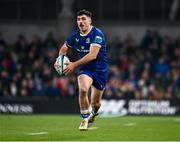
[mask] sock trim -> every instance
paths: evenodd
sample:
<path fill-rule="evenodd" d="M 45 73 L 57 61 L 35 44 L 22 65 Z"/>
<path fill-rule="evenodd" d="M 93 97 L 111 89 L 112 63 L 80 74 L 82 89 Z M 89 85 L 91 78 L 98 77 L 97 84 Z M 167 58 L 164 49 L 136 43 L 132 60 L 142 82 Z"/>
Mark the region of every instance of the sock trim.
<path fill-rule="evenodd" d="M 82 114 L 86 114 L 90 112 L 87 110 L 81 110 L 80 113 Z"/>

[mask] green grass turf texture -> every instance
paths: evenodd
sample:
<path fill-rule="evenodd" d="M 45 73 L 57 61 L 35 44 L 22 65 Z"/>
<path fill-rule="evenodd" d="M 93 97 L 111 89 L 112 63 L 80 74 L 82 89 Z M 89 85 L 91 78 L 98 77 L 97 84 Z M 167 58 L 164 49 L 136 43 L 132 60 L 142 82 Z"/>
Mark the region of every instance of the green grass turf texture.
<path fill-rule="evenodd" d="M 109 117 L 107 118 L 103 117 L 99 117 L 93 125 L 92 127 L 97 129 L 91 129 L 87 131 L 79 131 L 78 128 L 81 118 L 77 115 L 0 115 L 0 140 L 3 141 L 9 140 L 14 141 L 180 141 L 180 117 L 152 116 L 135 116 L 113 117 Z M 48 132 L 44 134 L 30 135 L 30 133 L 38 133 L 40 132 Z"/>

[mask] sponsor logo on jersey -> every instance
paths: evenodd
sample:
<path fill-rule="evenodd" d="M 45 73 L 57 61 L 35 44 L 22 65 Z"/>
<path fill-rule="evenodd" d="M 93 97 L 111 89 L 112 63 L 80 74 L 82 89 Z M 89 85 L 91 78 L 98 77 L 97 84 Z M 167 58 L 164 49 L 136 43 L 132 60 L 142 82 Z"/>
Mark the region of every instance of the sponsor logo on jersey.
<path fill-rule="evenodd" d="M 90 38 L 87 38 L 86 41 L 87 44 L 91 43 L 90 42 Z"/>
<path fill-rule="evenodd" d="M 90 51 L 88 50 L 87 50 L 77 49 L 78 52 L 85 52 L 86 53 Z"/>
<path fill-rule="evenodd" d="M 79 39 L 77 38 L 74 39 L 76 40 L 74 41 L 79 42 Z"/>
<path fill-rule="evenodd" d="M 79 52 L 89 52 L 89 49 L 85 49 L 85 46 L 80 46 L 80 49 L 75 49 Z"/>
<path fill-rule="evenodd" d="M 95 37 L 95 42 L 99 44 L 103 43 L 102 42 L 102 37 L 98 36 Z"/>

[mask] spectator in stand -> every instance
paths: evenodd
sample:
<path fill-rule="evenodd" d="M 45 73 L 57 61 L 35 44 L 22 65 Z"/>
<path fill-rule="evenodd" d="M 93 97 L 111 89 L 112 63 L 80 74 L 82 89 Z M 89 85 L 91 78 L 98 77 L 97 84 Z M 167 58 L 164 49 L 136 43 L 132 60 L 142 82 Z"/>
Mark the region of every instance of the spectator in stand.
<path fill-rule="evenodd" d="M 148 30 L 145 34 L 140 44 L 136 44 L 136 42 L 131 35 L 127 36 L 124 41 L 119 37 L 117 37 L 113 40 L 109 41 L 108 52 L 110 67 L 108 81 L 104 96 L 104 99 L 160 99 L 169 98 L 167 99 L 175 98 L 180 99 L 180 38 L 174 39 L 168 35 L 162 36 L 156 31 Z M 8 40 L 3 38 L 3 34 L 0 34 L 0 97 L 31 97 L 33 96 L 42 97 L 52 96 L 52 98 L 59 98 L 63 97 L 70 98 L 77 97 L 78 91 L 75 75 L 71 74 L 65 78 L 57 78 L 58 74 L 52 68 L 56 55 L 57 42 L 50 32 L 43 41 L 38 35 L 34 36 L 32 40 L 28 43 L 25 36 L 21 34 L 18 35 L 14 44 L 9 44 Z"/>

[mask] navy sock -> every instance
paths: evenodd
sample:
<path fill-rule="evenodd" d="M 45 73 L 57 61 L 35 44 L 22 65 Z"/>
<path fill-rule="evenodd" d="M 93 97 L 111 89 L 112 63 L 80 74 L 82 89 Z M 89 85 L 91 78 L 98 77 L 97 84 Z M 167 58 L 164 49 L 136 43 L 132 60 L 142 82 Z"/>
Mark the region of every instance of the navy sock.
<path fill-rule="evenodd" d="M 86 114 L 81 114 L 81 117 L 84 118 L 88 118 L 89 117 L 89 113 L 84 113 Z"/>

